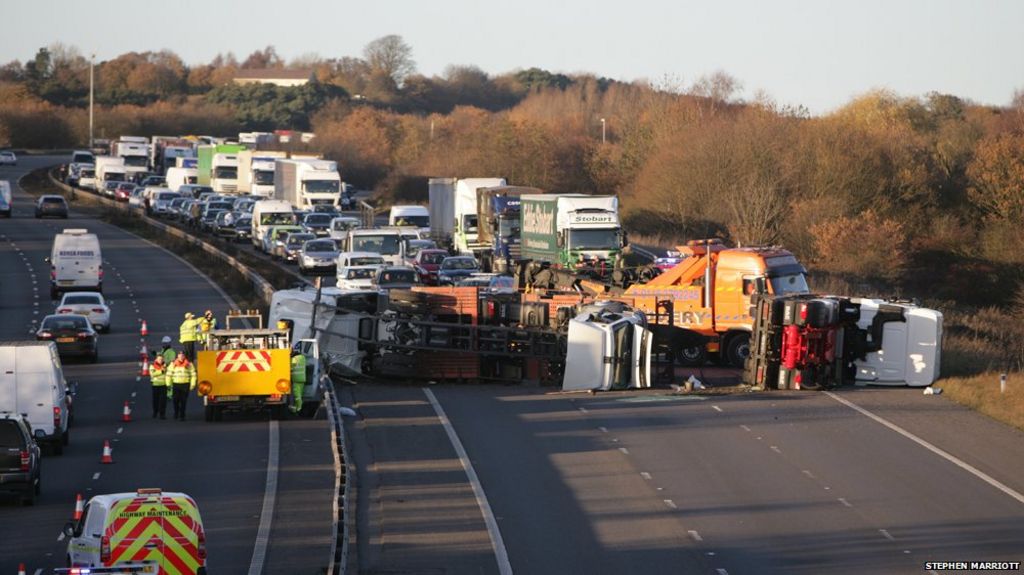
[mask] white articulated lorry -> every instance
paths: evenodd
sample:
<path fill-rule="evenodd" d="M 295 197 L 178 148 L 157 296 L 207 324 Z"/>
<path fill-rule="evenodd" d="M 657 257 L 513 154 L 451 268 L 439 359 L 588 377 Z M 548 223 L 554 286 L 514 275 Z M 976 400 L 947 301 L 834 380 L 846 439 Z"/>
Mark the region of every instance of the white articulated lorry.
<path fill-rule="evenodd" d="M 142 137 L 122 136 L 118 141 L 114 142 L 113 149 L 113 155 L 123 159 L 123 164 L 127 173 L 127 179 L 133 179 L 135 174 L 149 171 L 150 151 L 149 145 L 147 139 Z"/>
<path fill-rule="evenodd" d="M 287 157 L 286 152 L 268 151 L 243 150 L 237 153 L 238 161 L 238 192 L 264 198 L 273 198 L 275 188 L 274 183 L 275 160 Z"/>
<path fill-rule="evenodd" d="M 477 189 L 507 185 L 504 178 L 470 178 L 466 179 L 444 178 L 431 178 L 429 182 L 429 214 L 430 236 L 441 245 L 452 245 L 457 253 L 472 254 L 478 241 Z"/>
<path fill-rule="evenodd" d="M 341 181 L 336 162 L 327 160 L 293 158 L 275 160 L 274 185 L 274 199 L 287 201 L 299 209 L 309 209 L 317 205 L 339 206 L 341 193 Z"/>

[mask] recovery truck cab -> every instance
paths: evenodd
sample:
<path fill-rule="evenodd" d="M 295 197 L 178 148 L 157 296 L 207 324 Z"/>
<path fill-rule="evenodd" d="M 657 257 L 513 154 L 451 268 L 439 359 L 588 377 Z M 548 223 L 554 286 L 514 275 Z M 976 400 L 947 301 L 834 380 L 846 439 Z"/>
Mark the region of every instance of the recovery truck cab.
<path fill-rule="evenodd" d="M 673 350 L 676 360 L 683 365 L 702 365 L 710 352 L 719 352 L 722 363 L 741 368 L 749 354 L 753 318 L 750 314 L 753 294 L 787 295 L 809 293 L 806 271 L 791 252 L 777 247 L 728 248 L 718 240 L 697 240 L 676 248 L 684 259 L 677 265 L 645 283 L 629 286 L 621 295 L 612 297 L 648 314 L 654 330 L 669 330 L 668 339 L 677 343 Z M 707 337 L 708 345 L 691 345 L 692 338 L 683 337 L 687 331 Z"/>
<path fill-rule="evenodd" d="M 295 402 L 292 397 L 290 332 L 287 327 L 263 327 L 261 313 L 253 310 L 248 312 L 232 311 L 226 316 L 224 329 L 215 329 L 205 334 L 205 348 L 197 353 L 197 390 L 204 403 L 205 419 L 209 421 L 220 420 L 224 411 L 260 410 L 269 408 L 274 417 L 284 416 L 284 410 Z M 307 374 L 308 387 L 313 387 L 314 380 Z M 316 354 L 315 344 L 308 352 Z M 316 363 L 307 361 L 307 366 Z"/>
<path fill-rule="evenodd" d="M 165 575 L 191 573 L 206 575 L 206 538 L 202 520 L 196 503 L 190 496 L 179 492 L 162 492 L 159 488 L 139 489 L 135 492 L 96 495 L 89 500 L 80 519 L 66 524 L 63 531 L 68 540 L 67 562 L 71 569 L 56 569 L 56 573 L 145 573 Z"/>

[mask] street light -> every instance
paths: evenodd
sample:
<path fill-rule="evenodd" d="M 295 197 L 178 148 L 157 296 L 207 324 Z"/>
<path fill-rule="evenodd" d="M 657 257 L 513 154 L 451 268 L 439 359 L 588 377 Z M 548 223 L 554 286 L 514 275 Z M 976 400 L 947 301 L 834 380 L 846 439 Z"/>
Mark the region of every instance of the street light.
<path fill-rule="evenodd" d="M 93 131 L 94 127 L 94 107 L 94 68 L 95 54 L 92 53 L 90 63 L 90 81 L 89 104 L 89 150 L 91 151 L 94 147 Z"/>
<path fill-rule="evenodd" d="M 604 118 L 600 118 L 600 120 L 602 127 L 602 144 L 606 144 L 606 119 Z"/>

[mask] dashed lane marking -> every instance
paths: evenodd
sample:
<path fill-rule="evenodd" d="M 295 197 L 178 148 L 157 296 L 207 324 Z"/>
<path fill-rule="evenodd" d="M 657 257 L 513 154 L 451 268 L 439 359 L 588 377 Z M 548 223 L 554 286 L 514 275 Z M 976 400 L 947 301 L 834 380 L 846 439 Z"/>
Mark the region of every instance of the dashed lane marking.
<path fill-rule="evenodd" d="M 886 529 L 878 529 L 879 533 L 883 535 L 887 540 L 894 541 L 895 537 L 890 534 Z"/>
<path fill-rule="evenodd" d="M 598 427 L 598 430 L 604 433 L 608 433 L 608 429 L 606 427 L 600 426 L 602 427 Z"/>
<path fill-rule="evenodd" d="M 123 427 L 119 427 L 116 432 L 117 434 L 121 434 L 123 431 Z"/>
<path fill-rule="evenodd" d="M 809 478 L 814 479 L 816 478 L 813 473 L 809 470 L 802 470 L 802 473 L 808 477 Z"/>
<path fill-rule="evenodd" d="M 621 452 L 626 455 L 630 454 L 628 449 L 624 447 L 620 447 L 619 450 Z"/>
<path fill-rule="evenodd" d="M 704 540 L 697 530 L 689 530 L 688 533 L 689 535 L 694 541 L 701 542 Z"/>
<path fill-rule="evenodd" d="M 712 408 L 717 411 L 719 412 L 723 412 L 723 411 L 720 407 L 716 405 L 712 405 Z"/>
<path fill-rule="evenodd" d="M 101 475 L 101 472 L 97 472 L 93 474 L 93 480 L 98 480 Z M 106 451 L 108 450 L 103 450 Z"/>
<path fill-rule="evenodd" d="M 666 505 L 667 506 L 672 509 L 678 509 L 677 505 L 675 504 L 673 500 L 669 499 L 662 500 Z"/>
<path fill-rule="evenodd" d="M 782 454 L 781 453 L 780 449 L 776 446 L 770 446 L 770 449 L 774 452 Z"/>
<path fill-rule="evenodd" d="M 643 479 L 650 481 L 652 478 L 651 474 L 647 472 L 641 472 L 640 474 Z"/>
<path fill-rule="evenodd" d="M 838 498 L 839 502 L 846 507 L 852 507 L 854 506 L 850 503 L 844 498 Z"/>
<path fill-rule="evenodd" d="M 716 570 L 716 574 L 719 575 L 729 575 L 727 570 L 723 568 L 719 568 L 717 569 Z"/>

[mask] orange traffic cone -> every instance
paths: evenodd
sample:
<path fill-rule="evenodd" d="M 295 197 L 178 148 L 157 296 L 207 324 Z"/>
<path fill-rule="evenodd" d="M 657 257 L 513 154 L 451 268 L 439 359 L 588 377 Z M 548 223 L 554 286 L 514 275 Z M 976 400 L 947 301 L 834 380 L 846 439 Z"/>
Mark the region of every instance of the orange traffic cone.
<path fill-rule="evenodd" d="M 143 337 L 148 335 L 148 329 L 147 324 L 145 320 L 143 320 L 141 326 L 140 333 Z"/>
<path fill-rule="evenodd" d="M 148 349 L 145 343 L 144 342 L 140 350 L 140 359 L 146 359 L 148 356 Z"/>
<path fill-rule="evenodd" d="M 148 359 L 144 359 L 142 363 L 142 367 L 140 373 L 141 376 L 148 376 L 150 375 Z"/>
<path fill-rule="evenodd" d="M 84 501 L 82 496 L 80 493 L 76 495 L 75 509 L 73 515 L 72 520 L 76 522 L 80 521 L 83 515 L 84 511 Z"/>
<path fill-rule="evenodd" d="M 103 450 L 100 462 L 102 464 L 110 464 L 114 463 L 112 457 L 112 451 L 109 440 L 104 440 Z"/>
<path fill-rule="evenodd" d="M 19 563 L 18 574 L 19 575 L 26 575 L 26 570 L 25 565 L 24 563 Z"/>
<path fill-rule="evenodd" d="M 124 403 L 122 421 L 125 422 L 131 422 L 131 410 L 128 399 Z"/>

